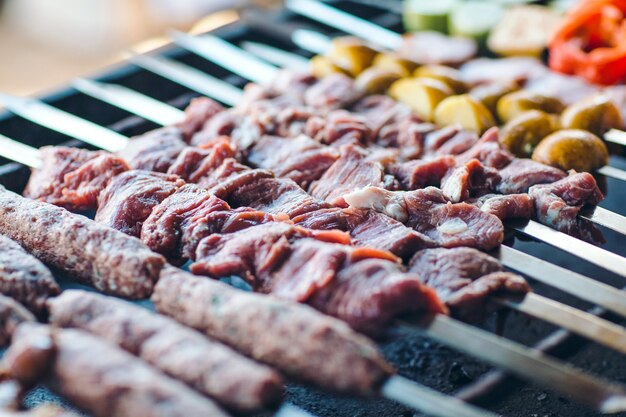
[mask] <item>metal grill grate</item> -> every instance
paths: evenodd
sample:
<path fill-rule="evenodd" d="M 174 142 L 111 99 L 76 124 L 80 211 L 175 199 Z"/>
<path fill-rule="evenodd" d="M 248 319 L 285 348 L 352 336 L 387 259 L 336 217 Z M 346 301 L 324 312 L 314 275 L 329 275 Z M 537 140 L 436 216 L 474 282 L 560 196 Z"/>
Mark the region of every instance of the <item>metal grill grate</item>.
<path fill-rule="evenodd" d="M 518 380 L 504 377 L 481 362 L 421 337 L 404 335 L 380 343 L 386 356 L 401 374 L 446 393 L 461 392 L 464 398 L 478 399 L 489 409 L 511 416 L 591 416 L 593 412 L 553 392 L 533 387 Z M 527 345 L 540 345 L 549 348 L 550 352 L 585 370 L 619 382 L 626 382 L 626 360 L 619 354 L 566 333 L 538 320 L 533 320 L 512 312 L 501 332 L 504 336 Z M 332 29 L 284 11 L 270 16 L 249 15 L 247 20 L 219 29 L 215 34 L 236 44 L 246 41 L 262 42 L 309 57 L 308 53 L 299 49 L 289 41 L 288 35 L 293 28 L 308 27 L 329 35 L 338 34 Z M 412 416 L 414 412 L 388 400 L 364 399 L 350 399 L 338 397 L 293 384 L 289 389 L 289 401 L 320 416 Z M 152 123 L 70 89 L 63 89 L 44 99 L 54 106 L 130 136 L 142 133 L 157 126 Z M 113 68 L 97 79 L 123 85 L 160 100 L 182 108 L 197 94 L 184 87 L 129 64 Z M 622 278 L 535 240 L 511 239 L 507 243 L 519 250 L 617 287 L 625 285 Z M 80 147 L 84 144 L 10 114 L 2 114 L 0 118 L 0 132 L 35 147 L 65 143 Z M 160 53 L 240 87 L 246 83 L 243 79 L 195 55 L 174 47 L 165 47 Z M 339 8 L 396 30 L 401 30 L 399 15 L 375 7 L 349 2 L 335 2 Z M 17 192 L 21 192 L 28 177 L 28 169 L 0 158 L 0 183 Z M 602 206 L 618 213 L 626 208 L 626 194 L 622 192 L 624 185 L 615 179 L 606 178 L 607 198 Z M 539 283 L 532 283 L 536 292 L 585 310 L 593 306 Z M 620 235 L 607 229 L 602 229 L 608 242 L 603 247 L 626 257 L 626 245 Z M 50 394 L 37 389 L 28 399 L 34 404 L 50 399 Z M 610 165 L 626 170 L 626 158 L 614 154 Z M 493 317 L 481 326 L 493 332 L 498 326 L 497 318 Z M 59 277 L 65 288 L 78 286 Z M 613 315 L 606 315 L 610 320 L 618 320 Z"/>

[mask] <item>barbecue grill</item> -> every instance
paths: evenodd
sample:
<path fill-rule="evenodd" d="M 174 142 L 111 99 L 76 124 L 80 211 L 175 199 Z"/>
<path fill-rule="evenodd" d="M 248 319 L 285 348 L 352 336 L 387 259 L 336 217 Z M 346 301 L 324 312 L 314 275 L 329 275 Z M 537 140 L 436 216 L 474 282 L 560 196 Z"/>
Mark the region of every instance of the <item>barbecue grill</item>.
<path fill-rule="evenodd" d="M 401 374 L 446 393 L 454 392 L 462 398 L 478 402 L 487 408 L 511 416 L 523 415 L 588 416 L 595 412 L 551 391 L 535 387 L 507 376 L 481 362 L 419 336 L 405 335 L 380 342 L 386 356 L 399 370 Z M 506 337 L 527 345 L 534 345 L 583 369 L 617 382 L 626 382 L 626 362 L 620 354 L 536 320 L 511 312 L 504 321 L 494 316 L 480 326 L 486 329 L 499 332 Z M 292 29 L 304 27 L 332 36 L 338 33 L 311 20 L 284 11 L 273 15 L 255 16 L 219 29 L 214 33 L 236 45 L 244 41 L 261 42 L 305 56 L 311 55 L 291 44 L 288 37 Z M 289 388 L 289 401 L 319 416 L 410 416 L 415 412 L 388 400 L 354 399 L 335 396 L 292 384 Z M 142 133 L 158 125 L 70 89 L 62 89 L 45 97 L 45 101 L 63 110 L 130 136 Z M 184 107 L 198 93 L 129 63 L 124 63 L 95 78 L 123 85 L 180 108 Z M 624 287 L 623 278 L 539 241 L 511 236 L 507 243 L 522 251 L 616 287 Z M 0 132 L 34 147 L 61 144 L 86 146 L 80 142 L 7 113 L 0 116 Z M 188 65 L 239 87 L 245 84 L 244 79 L 178 47 L 168 46 L 159 51 L 161 55 Z M 337 7 L 392 29 L 401 30 L 399 15 L 375 7 L 351 2 L 335 2 Z M 0 158 L 0 183 L 17 192 L 22 192 L 30 173 L 25 167 Z M 623 213 L 626 196 L 618 191 L 624 187 L 618 180 L 606 178 L 607 197 L 602 206 L 612 211 Z M 584 310 L 593 309 L 591 305 L 546 285 L 534 283 L 533 288 L 539 293 Z M 626 257 L 626 246 L 621 235 L 603 227 L 607 243 L 602 247 Z M 44 390 L 37 390 L 28 397 L 30 404 L 54 400 L 54 396 Z M 611 159 L 612 166 L 626 170 L 626 158 L 616 154 Z M 74 283 L 58 275 L 62 288 L 78 287 Z M 594 310 L 612 321 L 618 321 L 617 316 Z"/>

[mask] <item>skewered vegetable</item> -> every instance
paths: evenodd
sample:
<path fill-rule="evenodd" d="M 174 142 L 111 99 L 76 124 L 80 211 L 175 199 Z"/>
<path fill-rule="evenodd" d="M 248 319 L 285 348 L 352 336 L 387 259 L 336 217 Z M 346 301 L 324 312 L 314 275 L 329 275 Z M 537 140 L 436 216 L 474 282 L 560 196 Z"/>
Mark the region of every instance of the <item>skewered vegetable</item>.
<path fill-rule="evenodd" d="M 312 73 L 317 77 L 323 78 L 334 73 L 341 73 L 346 75 L 350 75 L 347 69 L 340 66 L 334 62 L 329 58 L 321 55 L 317 55 L 310 60 Z"/>
<path fill-rule="evenodd" d="M 397 70 L 373 66 L 363 71 L 355 80 L 355 85 L 357 89 L 368 94 L 381 94 L 386 92 L 392 84 L 403 76 L 403 74 Z"/>
<path fill-rule="evenodd" d="M 619 110 L 613 102 L 607 96 L 601 95 L 596 95 L 585 99 L 568 106 L 561 115 L 561 123 L 564 128 L 583 129 L 600 136 L 612 128 L 621 128 L 624 124 Z"/>
<path fill-rule="evenodd" d="M 603 141 L 594 134 L 584 130 L 576 129 L 560 130 L 550 135 L 540 142 L 532 155 L 533 160 L 566 170 L 573 169 L 577 171 L 593 171 L 607 164 L 608 162 L 608 151 Z"/>
<path fill-rule="evenodd" d="M 493 117 L 487 108 L 479 101 L 467 94 L 448 97 L 439 104 L 435 110 L 434 119 L 435 123 L 443 126 L 450 125 L 459 125 L 466 129 L 478 132 L 479 134 L 496 124 Z"/>
<path fill-rule="evenodd" d="M 453 90 L 455 94 L 462 94 L 467 91 L 467 87 L 465 83 L 462 79 L 459 71 L 453 68 L 441 65 L 426 65 L 418 68 L 414 71 L 414 76 L 419 78 L 424 77 L 436 79 L 446 84 Z"/>
<path fill-rule="evenodd" d="M 626 13 L 626 3 L 622 0 L 594 0 L 580 2 L 567 16 L 564 22 L 557 30 L 550 43 L 550 53 L 549 64 L 552 69 L 556 71 L 577 75 L 593 83 L 602 84 L 614 84 L 626 79 L 626 21 L 624 17 Z"/>
<path fill-rule="evenodd" d="M 356 76 L 372 65 L 374 59 L 379 52 L 367 45 L 360 39 L 352 37 L 341 37 L 333 40 L 327 56 L 330 60 L 342 68 L 345 68 L 352 76 Z"/>
<path fill-rule="evenodd" d="M 560 100 L 525 90 L 521 90 L 504 95 L 497 103 L 497 116 L 501 122 L 506 123 L 519 115 L 529 110 L 540 110 L 549 113 L 561 113 L 564 107 Z"/>
<path fill-rule="evenodd" d="M 502 128 L 499 139 L 506 148 L 518 157 L 527 158 L 531 156 L 535 148 L 540 141 L 555 131 L 557 127 L 557 123 L 554 116 L 538 110 L 532 110 L 521 114 L 510 121 Z"/>
<path fill-rule="evenodd" d="M 444 83 L 435 79 L 427 78 L 418 79 L 404 78 L 393 83 L 389 90 L 389 94 L 395 99 L 408 105 L 423 119 L 427 121 L 433 121 L 435 110 L 441 101 L 453 94 L 453 91 Z"/>
<path fill-rule="evenodd" d="M 519 86 L 516 82 L 506 83 L 499 83 L 491 83 L 479 85 L 470 90 L 469 94 L 482 103 L 490 110 L 493 115 L 497 114 L 497 102 L 505 95 L 513 92 L 519 90 Z"/>
<path fill-rule="evenodd" d="M 415 62 L 405 58 L 394 52 L 381 52 L 374 58 L 373 62 L 373 66 L 381 68 L 396 70 L 400 72 L 405 76 L 409 76 L 419 65 Z"/>

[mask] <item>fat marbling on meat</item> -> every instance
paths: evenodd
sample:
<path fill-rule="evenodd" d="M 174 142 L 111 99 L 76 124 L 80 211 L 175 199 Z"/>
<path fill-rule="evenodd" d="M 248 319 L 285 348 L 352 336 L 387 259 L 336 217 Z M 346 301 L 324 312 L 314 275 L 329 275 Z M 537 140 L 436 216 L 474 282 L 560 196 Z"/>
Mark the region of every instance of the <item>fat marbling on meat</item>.
<path fill-rule="evenodd" d="M 438 295 L 450 309 L 454 316 L 470 321 L 474 321 L 483 318 L 486 308 L 485 304 L 492 295 L 522 295 L 530 291 L 528 283 L 520 276 L 505 271 L 499 261 L 484 253 L 472 248 L 456 248 L 452 249 L 434 248 L 418 252 L 410 261 L 410 271 L 417 273 L 425 284 L 435 289 Z"/>
<path fill-rule="evenodd" d="M 26 197 L 46 202 L 75 211 L 83 211 L 96 209 L 99 194 L 107 185 L 111 179 L 121 173 L 131 169 L 123 159 L 104 151 L 91 151 L 79 148 L 56 146 L 47 146 L 40 149 L 41 167 L 33 171 L 24 192 Z"/>
<path fill-rule="evenodd" d="M 343 197 L 350 207 L 372 209 L 384 213 L 429 237 L 439 246 L 448 247 L 468 246 L 486 250 L 490 250 L 498 246 L 504 238 L 504 228 L 501 221 L 496 216 L 483 212 L 479 208 L 467 203 L 452 203 L 443 195 L 442 191 L 434 187 L 411 191 L 390 191 L 375 187 L 365 187 Z"/>

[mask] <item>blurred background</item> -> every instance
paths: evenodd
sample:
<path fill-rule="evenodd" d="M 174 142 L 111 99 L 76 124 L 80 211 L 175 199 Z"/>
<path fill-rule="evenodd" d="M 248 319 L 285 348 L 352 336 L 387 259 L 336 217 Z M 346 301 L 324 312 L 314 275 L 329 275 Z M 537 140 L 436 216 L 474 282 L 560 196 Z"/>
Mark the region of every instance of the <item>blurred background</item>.
<path fill-rule="evenodd" d="M 78 75 L 87 75 L 122 59 L 124 51 L 131 46 L 147 49 L 158 45 L 159 38 L 146 45 L 145 41 L 163 36 L 169 28 L 188 30 L 205 31 L 230 23 L 238 18 L 237 9 L 253 1 L 241 0 L 0 0 L 0 91 L 23 95 L 36 93 L 51 89 Z M 256 3 L 272 3 L 267 1 L 254 1 Z"/>

